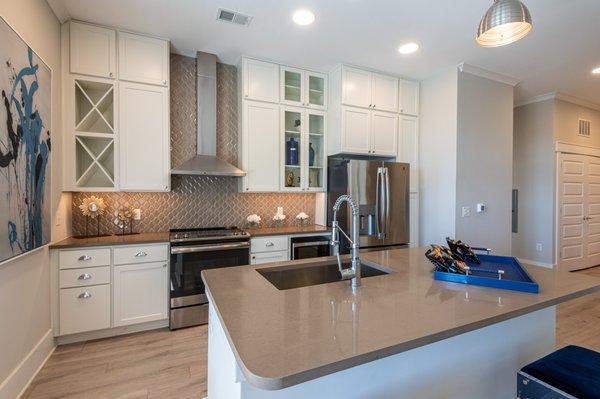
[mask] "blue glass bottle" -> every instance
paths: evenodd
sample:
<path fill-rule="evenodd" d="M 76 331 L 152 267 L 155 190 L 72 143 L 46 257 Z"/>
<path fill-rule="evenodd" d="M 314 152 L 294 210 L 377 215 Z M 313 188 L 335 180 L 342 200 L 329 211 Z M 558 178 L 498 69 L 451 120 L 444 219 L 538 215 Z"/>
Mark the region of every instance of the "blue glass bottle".
<path fill-rule="evenodd" d="M 292 136 L 286 143 L 286 165 L 298 165 L 298 143 Z"/>

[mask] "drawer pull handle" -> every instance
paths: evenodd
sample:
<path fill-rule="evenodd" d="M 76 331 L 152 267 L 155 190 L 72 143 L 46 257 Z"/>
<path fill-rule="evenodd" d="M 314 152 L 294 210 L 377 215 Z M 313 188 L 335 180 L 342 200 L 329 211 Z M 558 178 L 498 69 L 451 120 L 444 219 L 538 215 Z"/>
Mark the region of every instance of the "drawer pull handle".
<path fill-rule="evenodd" d="M 143 251 L 141 251 L 137 253 L 136 252 L 135 257 L 143 257 L 147 256 L 147 253 Z"/>
<path fill-rule="evenodd" d="M 83 255 L 78 258 L 79 261 L 88 261 L 92 259 L 92 257 L 88 255 Z"/>
<path fill-rule="evenodd" d="M 91 297 L 92 295 L 88 292 L 83 292 L 85 293 L 81 293 L 78 297 L 78 298 L 83 299 L 87 299 Z"/>
<path fill-rule="evenodd" d="M 78 277 L 78 280 L 86 280 L 91 279 L 92 276 L 90 274 L 86 273 L 83 274 Z"/>
<path fill-rule="evenodd" d="M 265 245 L 268 247 L 270 247 L 274 246 L 274 243 L 269 241 L 269 243 L 268 241 Z"/>

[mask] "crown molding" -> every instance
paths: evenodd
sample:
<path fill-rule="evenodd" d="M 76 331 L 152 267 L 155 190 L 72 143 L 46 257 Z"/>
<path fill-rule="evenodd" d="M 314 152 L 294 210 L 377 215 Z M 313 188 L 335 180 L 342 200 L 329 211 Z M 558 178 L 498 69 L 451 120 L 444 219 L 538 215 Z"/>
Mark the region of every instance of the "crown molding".
<path fill-rule="evenodd" d="M 465 63 L 460 63 L 457 67 L 460 72 L 467 73 L 491 80 L 506 84 L 515 87 L 520 81 L 512 77 L 501 74 L 479 67 Z"/>
<path fill-rule="evenodd" d="M 600 104 L 599 104 L 563 93 L 557 92 L 553 92 L 540 95 L 536 96 L 523 100 L 515 102 L 514 107 L 515 108 L 526 105 L 553 99 L 564 101 L 570 103 L 598 111 L 600 111 Z"/>
<path fill-rule="evenodd" d="M 71 18 L 69 13 L 68 11 L 61 0 L 47 0 L 47 2 L 50 7 L 57 18 L 60 22 L 62 24 L 69 20 Z"/>

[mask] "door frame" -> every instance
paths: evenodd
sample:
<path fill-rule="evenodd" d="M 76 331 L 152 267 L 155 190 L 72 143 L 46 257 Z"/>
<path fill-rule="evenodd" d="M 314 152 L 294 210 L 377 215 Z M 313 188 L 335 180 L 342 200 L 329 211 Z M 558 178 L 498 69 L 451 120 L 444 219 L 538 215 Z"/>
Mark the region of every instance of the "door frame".
<path fill-rule="evenodd" d="M 560 234 L 560 218 L 561 198 L 559 180 L 560 182 L 561 166 L 561 156 L 564 154 L 571 154 L 588 156 L 600 158 L 600 148 L 597 147 L 573 144 L 562 141 L 555 141 L 555 174 L 554 189 L 555 193 L 554 206 L 554 250 L 555 264 L 558 269 L 565 270 L 562 264 L 560 254 L 561 241 Z M 569 270 L 579 270 L 577 269 L 566 269 Z"/>

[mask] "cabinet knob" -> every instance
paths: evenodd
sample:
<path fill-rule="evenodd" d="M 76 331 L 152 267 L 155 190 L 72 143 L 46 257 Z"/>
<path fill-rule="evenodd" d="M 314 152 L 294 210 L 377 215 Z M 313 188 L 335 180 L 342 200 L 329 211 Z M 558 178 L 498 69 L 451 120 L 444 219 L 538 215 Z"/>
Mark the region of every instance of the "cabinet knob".
<path fill-rule="evenodd" d="M 85 292 L 78 295 L 78 298 L 83 299 L 87 299 L 93 296 L 88 292 Z"/>
<path fill-rule="evenodd" d="M 78 280 L 86 280 L 91 279 L 92 276 L 90 274 L 86 273 L 82 274 L 78 277 Z"/>
<path fill-rule="evenodd" d="M 167 82 L 166 80 L 165 80 L 163 80 L 163 84 L 165 84 L 166 86 Z"/>
<path fill-rule="evenodd" d="M 376 108 L 376 105 L 374 103 L 373 108 Z"/>
<path fill-rule="evenodd" d="M 248 96 L 248 94 L 245 94 L 246 99 Z"/>
<path fill-rule="evenodd" d="M 111 77 L 113 77 L 113 72 L 110 72 L 109 75 Z"/>
<path fill-rule="evenodd" d="M 92 259 L 92 257 L 87 255 L 83 255 L 78 258 L 78 261 L 88 261 Z"/>

